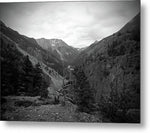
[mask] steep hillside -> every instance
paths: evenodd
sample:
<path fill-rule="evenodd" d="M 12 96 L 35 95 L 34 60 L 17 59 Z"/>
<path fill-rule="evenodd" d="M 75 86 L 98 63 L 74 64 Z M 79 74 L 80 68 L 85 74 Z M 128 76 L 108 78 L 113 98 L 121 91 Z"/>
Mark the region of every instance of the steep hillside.
<path fill-rule="evenodd" d="M 30 38 L 23 35 L 21 35 L 16 31 L 15 31 L 12 29 L 8 27 L 2 22 L 0 21 L 1 28 L 1 32 L 6 36 L 16 43 L 17 43 L 19 48 L 20 48 L 24 51 L 35 57 L 37 59 L 41 61 L 48 66 L 54 69 L 60 73 L 61 75 L 62 73 L 62 64 L 61 60 L 54 55 L 50 52 L 40 47 L 34 38 Z"/>
<path fill-rule="evenodd" d="M 140 14 L 137 15 L 119 31 L 108 37 L 107 37 L 100 41 L 94 43 L 83 51 L 80 54 L 76 60 L 74 64 L 77 64 L 82 67 L 87 76 L 91 86 L 91 88 L 95 90 L 95 97 L 100 106 L 104 101 L 108 104 L 109 102 L 112 103 L 117 106 L 116 108 L 125 110 L 134 109 L 139 109 L 140 107 Z"/>
<path fill-rule="evenodd" d="M 23 61 L 23 58 L 28 56 L 34 68 L 36 65 L 36 64 L 40 63 L 41 68 L 43 72 L 45 75 L 45 80 L 49 83 L 47 87 L 49 91 L 49 95 L 51 91 L 55 92 L 62 88 L 63 77 L 57 71 L 52 67 L 55 67 L 48 64 L 52 61 L 54 61 L 53 64 L 56 63 L 54 64 L 58 67 L 60 67 L 56 65 L 60 63 L 58 63 L 54 62 L 59 60 L 58 59 L 54 57 L 54 59 L 52 58 L 52 60 L 48 60 L 52 57 L 48 58 L 46 62 L 45 58 L 46 60 L 45 56 L 49 56 L 47 53 L 47 55 L 44 53 L 46 53 L 44 49 L 43 49 L 39 46 L 34 39 L 31 39 L 32 41 L 30 42 L 30 38 L 26 38 L 28 37 L 23 36 L 9 28 L 5 26 L 5 24 L 1 22 L 0 38 L 1 42 L 1 50 L 2 48 L 1 57 L 1 61 L 2 65 L 4 64 L 3 61 L 4 55 L 5 57 L 5 52 L 8 51 L 8 55 L 12 53 L 12 59 L 13 58 L 17 58 L 18 60 L 18 64 L 15 64 L 18 66 L 14 69 L 19 69 L 19 71 L 21 66 L 22 68 L 22 63 L 20 62 L 19 64 L 19 60 Z M 11 59 L 9 58 L 7 59 L 9 63 Z M 19 39 L 23 41 L 16 41 Z M 16 53 L 16 57 L 13 57 L 15 55 Z M 28 41 L 29 41 L 29 43 L 25 42 Z M 61 70 L 63 69 L 60 66 Z M 17 55 L 20 55 L 20 57 L 18 56 Z M 8 66 L 11 67 L 11 66 L 12 65 Z M 25 37 L 25 40 L 24 39 L 24 38 Z M 8 48 L 7 46 L 8 44 Z M 3 71 L 5 71 L 4 69 Z M 32 42 L 33 41 L 33 44 Z M 35 41 L 35 44 L 34 42 Z M 29 49 L 31 50 L 28 50 Z M 51 54 L 50 55 L 51 57 Z M 15 74 L 14 75 L 15 77 Z"/>
<path fill-rule="evenodd" d="M 78 50 L 66 44 L 63 40 L 59 39 L 50 39 L 40 38 L 42 39 L 38 39 L 36 40 L 39 45 L 46 50 L 47 50 L 58 58 L 63 62 L 69 64 L 75 59 L 78 54 Z"/>
<path fill-rule="evenodd" d="M 1 42 L 0 44 L 1 50 L 0 48 L 1 56 L 0 54 L 1 70 L 1 92 L 2 96 L 13 95 L 26 95 L 35 96 L 40 95 L 43 97 L 47 97 L 48 93 L 48 91 L 47 89 L 50 83 L 50 77 L 42 72 L 42 70 L 39 64 L 35 64 L 37 65 L 33 66 L 29 58 L 29 56 L 24 56 L 17 48 L 17 47 L 14 42 L 7 37 L 2 33 L 0 31 L 0 38 Z"/>

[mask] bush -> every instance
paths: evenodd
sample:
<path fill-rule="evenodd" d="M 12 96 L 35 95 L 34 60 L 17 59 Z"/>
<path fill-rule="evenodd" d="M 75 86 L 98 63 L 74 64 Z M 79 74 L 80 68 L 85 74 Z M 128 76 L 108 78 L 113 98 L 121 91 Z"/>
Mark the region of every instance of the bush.
<path fill-rule="evenodd" d="M 2 97 L 1 99 L 0 97 L 1 102 L 0 100 L 1 105 L 7 102 L 7 99 L 6 99 Z"/>
<path fill-rule="evenodd" d="M 54 100 L 53 104 L 59 104 L 59 102 L 60 102 L 58 97 L 55 97 Z"/>
<path fill-rule="evenodd" d="M 138 109 L 129 109 L 126 114 L 126 120 L 127 118 L 128 122 L 135 123 L 139 123 L 140 121 L 140 110 Z"/>
<path fill-rule="evenodd" d="M 15 106 L 19 106 L 19 107 L 23 106 L 24 107 L 28 107 L 32 105 L 34 103 L 31 101 L 25 100 L 27 101 L 17 101 L 13 104 L 15 104 Z"/>

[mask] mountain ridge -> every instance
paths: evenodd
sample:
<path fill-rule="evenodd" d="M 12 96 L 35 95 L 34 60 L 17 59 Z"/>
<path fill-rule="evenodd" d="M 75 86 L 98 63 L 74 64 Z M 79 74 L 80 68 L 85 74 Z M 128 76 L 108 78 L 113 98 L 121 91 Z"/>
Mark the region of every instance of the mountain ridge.
<path fill-rule="evenodd" d="M 76 58 L 76 57 L 78 54 L 78 50 L 75 48 L 71 46 L 70 46 L 61 39 L 51 39 L 39 38 L 41 39 L 36 39 L 36 40 L 39 45 L 40 46 L 45 49 L 46 49 L 50 52 L 52 53 L 60 59 L 62 59 L 60 60 L 67 63 L 67 64 L 71 63 L 74 58 Z"/>
<path fill-rule="evenodd" d="M 80 66 L 84 71 L 86 75 L 87 76 L 91 86 L 91 88 L 95 90 L 95 98 L 98 103 L 102 104 L 101 102 L 102 98 L 107 98 L 104 100 L 108 101 L 107 97 L 111 97 L 113 91 L 115 90 L 118 94 L 119 95 L 126 95 L 122 93 L 125 91 L 130 98 L 129 97 L 130 100 L 128 101 L 130 105 L 126 105 L 131 107 L 132 108 L 138 108 L 139 110 L 139 105 L 140 80 L 140 14 L 138 14 L 117 32 L 95 43 L 94 43 L 84 50 L 82 51 L 76 59 L 74 63 L 75 66 Z M 132 95 L 136 96 L 133 99 Z M 129 94 L 129 92 L 134 94 Z"/>
<path fill-rule="evenodd" d="M 0 22 L 0 28 L 1 40 L 5 39 L 4 40 L 8 43 L 8 47 L 11 44 L 16 50 L 17 51 L 24 56 L 28 56 L 30 61 L 31 61 L 32 65 L 34 66 L 39 63 L 41 67 L 44 74 L 47 75 L 47 80 L 50 80 L 50 85 L 48 88 L 49 92 L 50 90 L 50 88 L 54 90 L 53 92 L 55 92 L 62 87 L 63 78 L 59 72 L 55 67 L 50 67 L 53 66 L 52 63 L 58 63 L 56 64 L 55 64 L 58 68 L 58 64 L 61 61 L 59 61 L 52 55 L 47 55 L 47 52 L 40 47 L 36 42 L 37 41 L 33 39 L 35 38 L 29 38 L 23 35 L 20 35 L 19 32 L 15 31 L 8 27 L 1 21 Z M 49 56 L 53 56 L 51 57 L 47 57 Z M 53 88 L 51 86 L 52 84 Z M 54 59 L 52 58 L 53 57 L 54 57 Z M 61 68 L 62 66 L 59 68 Z M 51 59 L 53 60 L 50 60 Z M 19 64 L 18 65 L 19 67 Z"/>
<path fill-rule="evenodd" d="M 8 27 L 1 21 L 0 20 L 1 24 L 1 32 L 12 40 L 17 43 L 20 48 L 30 54 L 35 57 L 39 60 L 43 61 L 44 63 L 50 67 L 51 67 L 57 71 L 61 74 L 62 72 L 62 64 L 59 58 L 56 57 L 51 53 L 44 49 L 40 46 L 38 44 L 34 38 L 30 38 L 26 36 L 19 34 L 19 32 L 15 31 L 12 29 Z"/>

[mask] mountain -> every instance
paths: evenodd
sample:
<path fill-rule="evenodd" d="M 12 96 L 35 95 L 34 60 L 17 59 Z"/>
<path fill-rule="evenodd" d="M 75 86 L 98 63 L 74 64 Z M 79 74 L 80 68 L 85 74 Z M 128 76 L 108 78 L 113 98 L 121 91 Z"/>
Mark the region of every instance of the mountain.
<path fill-rule="evenodd" d="M 8 27 L 2 22 L 1 23 L 1 32 L 6 36 L 17 44 L 20 49 L 26 52 L 37 59 L 38 60 L 42 62 L 47 65 L 47 66 L 52 68 L 56 70 L 54 71 L 60 72 L 58 73 L 62 74 L 62 65 L 61 60 L 54 55 L 50 52 L 46 50 L 39 46 L 35 39 L 34 38 L 30 38 L 20 34 L 16 31 L 15 31 L 12 29 Z"/>
<path fill-rule="evenodd" d="M 79 66 L 83 69 L 90 83 L 91 89 L 95 90 L 95 100 L 101 107 L 105 107 L 104 109 L 107 113 L 106 107 L 108 104 L 109 106 L 116 105 L 118 106 L 113 108 L 116 108 L 125 110 L 134 109 L 140 109 L 140 13 L 130 21 L 120 30 L 112 35 L 105 38 L 92 44 L 87 48 L 81 52 L 75 60 L 73 65 Z M 114 103 L 109 105 L 110 104 L 107 103 Z"/>
<path fill-rule="evenodd" d="M 47 89 L 50 83 L 50 77 L 43 72 L 39 64 L 35 64 L 37 65 L 33 66 L 30 60 L 28 55 L 26 56 L 21 53 L 14 42 L 2 33 L 0 31 L 0 38 L 1 42 L 0 44 L 1 50 L 0 48 L 1 56 L 0 54 L 1 70 L 1 92 L 2 96 L 13 95 L 20 95 L 37 96 L 47 97 L 48 93 L 48 91 Z"/>
<path fill-rule="evenodd" d="M 96 41 L 90 45 L 90 46 L 83 50 L 82 51 L 76 59 L 77 60 L 81 60 L 79 59 L 85 57 L 83 56 L 88 56 L 92 53 L 96 52 L 97 53 L 103 53 L 107 51 L 108 49 L 107 50 L 108 45 L 111 46 L 113 41 L 119 41 L 117 40 L 121 41 L 122 38 L 127 40 L 131 40 L 140 41 L 140 27 L 139 29 L 140 23 L 140 14 L 139 14 L 136 16 L 130 21 L 120 30 L 112 35 L 105 38 L 100 41 Z"/>
<path fill-rule="evenodd" d="M 79 53 L 86 49 L 88 46 L 85 47 L 79 48 L 76 49 L 79 51 Z"/>
<path fill-rule="evenodd" d="M 67 63 L 68 64 L 69 64 L 75 59 L 79 52 L 78 51 L 78 50 L 70 46 L 63 41 L 64 40 L 58 39 L 51 39 L 39 38 L 41 39 L 36 39 L 36 40 L 39 45 L 40 46 L 44 49 L 47 50 L 54 55 L 63 62 Z"/>
<path fill-rule="evenodd" d="M 61 89 L 62 88 L 63 78 L 61 75 L 62 73 L 62 69 L 63 69 L 61 61 L 51 53 L 39 46 L 34 38 L 30 38 L 20 34 L 12 29 L 8 27 L 1 21 L 0 22 L 0 30 L 1 50 L 1 55 L 0 57 L 2 66 L 5 63 L 2 61 L 8 62 L 7 67 L 11 70 L 14 65 L 16 73 L 18 68 L 18 70 L 20 74 L 21 72 L 19 70 L 22 69 L 23 63 L 24 58 L 27 57 L 29 58 L 29 62 L 31 62 L 34 68 L 38 63 L 39 63 L 41 67 L 42 71 L 45 76 L 45 80 L 49 82 L 48 88 L 49 92 L 53 91 L 56 95 L 57 90 Z M 5 66 L 3 69 L 4 75 L 7 75 L 7 71 L 5 74 Z M 14 61 L 15 64 L 10 64 L 11 61 Z M 8 84 L 12 85 L 9 80 L 7 84 L 10 85 Z M 14 74 L 13 74 L 14 76 L 16 75 Z"/>

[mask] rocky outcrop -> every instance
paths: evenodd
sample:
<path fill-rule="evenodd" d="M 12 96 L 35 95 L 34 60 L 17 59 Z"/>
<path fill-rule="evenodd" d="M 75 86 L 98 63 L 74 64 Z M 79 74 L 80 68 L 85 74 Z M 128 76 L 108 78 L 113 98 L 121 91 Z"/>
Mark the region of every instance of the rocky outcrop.
<path fill-rule="evenodd" d="M 46 50 L 47 50 L 52 53 L 64 63 L 66 64 L 70 64 L 76 57 L 78 54 L 79 53 L 77 49 L 70 46 L 63 41 L 64 40 L 58 39 L 51 39 L 39 38 L 41 39 L 36 39 L 36 40 L 39 45 L 40 46 Z"/>

